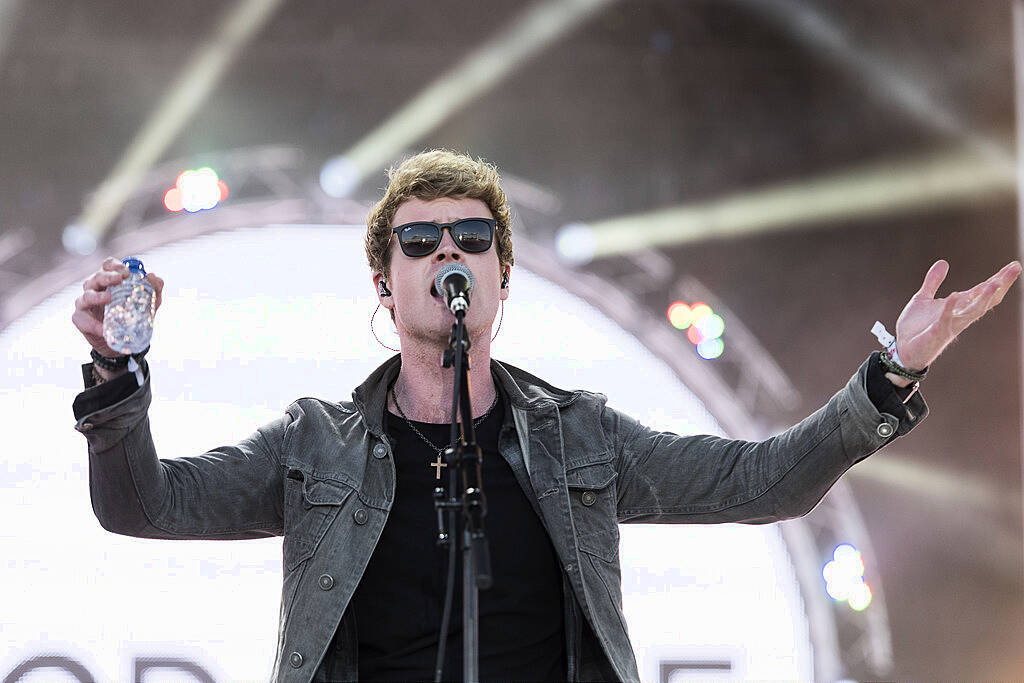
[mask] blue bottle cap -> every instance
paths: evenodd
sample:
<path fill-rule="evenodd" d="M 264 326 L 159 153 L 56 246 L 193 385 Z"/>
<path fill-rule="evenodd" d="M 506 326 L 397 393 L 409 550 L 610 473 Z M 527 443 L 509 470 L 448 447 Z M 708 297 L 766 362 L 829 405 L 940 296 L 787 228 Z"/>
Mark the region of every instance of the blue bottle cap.
<path fill-rule="evenodd" d="M 142 261 L 135 257 L 127 257 L 122 260 L 123 264 L 128 267 L 130 273 L 139 275 L 145 278 L 146 274 Z"/>

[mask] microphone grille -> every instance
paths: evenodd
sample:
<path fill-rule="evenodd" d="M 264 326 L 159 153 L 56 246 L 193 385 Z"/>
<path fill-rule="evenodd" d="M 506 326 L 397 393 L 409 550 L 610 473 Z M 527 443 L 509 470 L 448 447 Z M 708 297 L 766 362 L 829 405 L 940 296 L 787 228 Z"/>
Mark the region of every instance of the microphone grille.
<path fill-rule="evenodd" d="M 471 293 L 475 284 L 475 280 L 472 272 L 466 265 L 459 263 L 449 263 L 440 268 L 435 277 L 435 289 L 439 292 L 443 292 L 443 284 L 446 279 L 453 274 L 457 273 L 465 277 L 468 283 L 468 289 Z"/>

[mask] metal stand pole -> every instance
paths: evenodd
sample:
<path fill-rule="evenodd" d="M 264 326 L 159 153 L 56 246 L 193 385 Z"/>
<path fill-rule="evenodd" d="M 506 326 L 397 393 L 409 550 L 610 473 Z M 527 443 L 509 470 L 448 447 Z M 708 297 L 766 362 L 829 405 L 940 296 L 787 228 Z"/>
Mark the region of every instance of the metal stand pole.
<path fill-rule="evenodd" d="M 453 467 L 457 467 L 461 485 L 461 502 L 456 496 L 456 486 L 449 489 L 447 501 L 434 500 L 439 509 L 461 507 L 463 514 L 462 553 L 463 563 L 463 680 L 467 683 L 474 683 L 479 680 L 479 614 L 478 591 L 488 589 L 492 582 L 488 547 L 484 527 L 486 500 L 483 492 L 481 471 L 482 453 L 476 441 L 469 381 L 469 341 L 466 335 L 464 320 L 465 310 L 455 312 L 457 322 L 453 326 L 448 348 L 442 360 L 443 367 L 454 367 L 451 440 L 455 445 L 447 455 Z"/>

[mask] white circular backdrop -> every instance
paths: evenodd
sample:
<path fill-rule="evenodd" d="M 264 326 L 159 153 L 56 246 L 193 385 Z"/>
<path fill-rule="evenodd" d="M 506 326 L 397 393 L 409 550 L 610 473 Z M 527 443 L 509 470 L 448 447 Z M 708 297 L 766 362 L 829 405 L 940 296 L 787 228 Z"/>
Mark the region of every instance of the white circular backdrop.
<path fill-rule="evenodd" d="M 132 680 L 136 658 L 178 657 L 198 664 L 217 682 L 268 678 L 274 651 L 281 583 L 280 539 L 234 542 L 141 540 L 102 531 L 90 508 L 85 440 L 73 428 L 72 400 L 82 389 L 80 363 L 88 361 L 88 348 L 69 320 L 82 284 L 74 282 L 0 333 L 0 351 L 7 360 L 0 375 L 0 414 L 5 416 L 0 445 L 0 516 L 2 520 L 0 675 L 42 654 L 57 654 L 79 661 L 98 680 Z M 161 458 L 191 455 L 240 440 L 303 395 L 342 401 L 390 352 L 378 346 L 368 329 L 376 301 L 362 249 L 362 228 L 338 226 L 268 226 L 206 235 L 140 254 L 147 268 L 167 280 L 163 305 L 158 313 L 150 356 L 154 401 L 149 416 Z M 643 680 L 658 681 L 661 660 L 684 662 L 673 678 L 810 679 L 813 675 L 808 628 L 794 572 L 776 526 L 717 525 L 712 527 L 623 525 L 621 547 L 625 609 Z M 516 266 L 494 355 L 565 388 L 584 388 L 608 394 L 610 404 L 657 428 L 683 433 L 721 433 L 714 419 L 668 367 L 594 308 L 555 285 Z M 375 325 L 384 342 L 398 348 L 390 319 L 381 311 Z M 75 677 L 54 670 L 29 673 L 22 681 L 72 681 Z M 728 663 L 728 669 L 685 671 L 687 661 Z M 146 682 L 182 679 L 181 670 L 147 674 Z"/>

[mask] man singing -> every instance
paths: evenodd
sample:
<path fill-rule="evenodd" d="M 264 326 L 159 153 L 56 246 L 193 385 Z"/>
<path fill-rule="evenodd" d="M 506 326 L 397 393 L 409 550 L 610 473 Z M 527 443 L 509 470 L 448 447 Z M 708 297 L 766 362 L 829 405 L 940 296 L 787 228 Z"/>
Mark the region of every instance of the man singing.
<path fill-rule="evenodd" d="M 607 405 L 601 394 L 563 390 L 490 356 L 490 330 L 500 302 L 509 296 L 513 260 L 509 207 L 493 165 L 441 149 L 412 157 L 390 172 L 386 193 L 369 214 L 365 249 L 380 304 L 390 312 L 402 350 L 374 371 L 343 403 L 306 398 L 289 405 L 284 415 L 237 444 L 192 457 L 159 460 L 146 417 L 151 395 L 148 364 L 139 357 L 141 385 L 123 357 L 105 345 L 101 325 L 107 287 L 124 279 L 126 269 L 111 257 L 85 283 L 72 320 L 92 347 L 94 362 L 83 366 L 86 390 L 75 399 L 76 428 L 88 439 L 92 506 L 104 529 L 131 536 L 174 539 L 241 539 L 283 535 L 284 578 L 274 678 L 278 681 L 433 681 L 449 557 L 437 544 L 433 489 L 444 477 L 454 374 L 439 363 L 455 319 L 433 284 L 439 268 L 453 262 L 468 267 L 476 279 L 466 323 L 471 345 L 472 415 L 481 452 L 494 585 L 479 595 L 479 668 L 482 680 L 585 681 L 639 680 L 621 608 L 618 522 L 770 522 L 806 514 L 849 467 L 913 428 L 928 412 L 917 385 L 927 369 L 956 335 L 999 303 L 1022 269 L 1015 261 L 970 290 L 935 299 L 949 264 L 938 260 L 898 319 L 895 344 L 871 355 L 826 405 L 792 428 L 760 443 L 653 431 Z M 442 678 L 453 681 L 462 675 L 462 628 L 456 617 L 448 628 Z M 150 274 L 159 297 L 164 281 Z"/>

